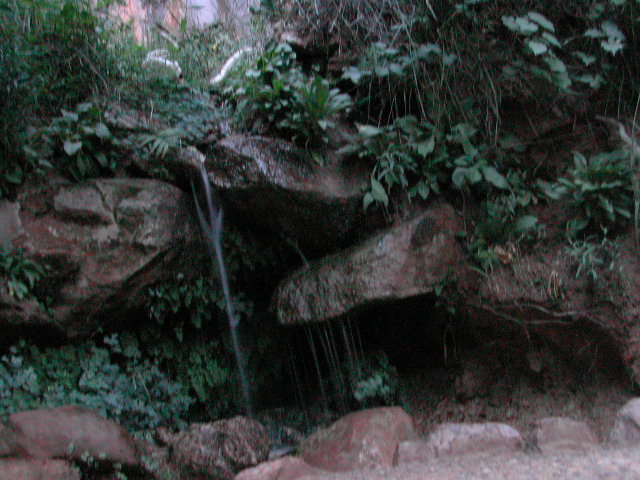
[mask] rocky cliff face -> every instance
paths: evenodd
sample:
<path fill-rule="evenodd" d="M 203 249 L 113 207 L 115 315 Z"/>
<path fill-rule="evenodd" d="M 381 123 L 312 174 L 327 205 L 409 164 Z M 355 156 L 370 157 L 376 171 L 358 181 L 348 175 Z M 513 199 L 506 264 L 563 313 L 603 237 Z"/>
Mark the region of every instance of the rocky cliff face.
<path fill-rule="evenodd" d="M 169 278 L 189 265 L 200 235 L 190 213 L 189 197 L 174 186 L 153 180 L 124 179 L 90 181 L 74 185 L 64 183 L 26 187 L 14 202 L 0 202 L 1 244 L 7 247 L 24 250 L 27 256 L 47 266 L 46 278 L 41 287 L 41 296 L 51 298 L 46 309 L 35 300 L 18 301 L 2 289 L 0 295 L 0 324 L 7 330 L 32 326 L 59 332 L 69 337 L 89 334 L 100 326 L 115 325 L 126 321 L 127 313 L 144 305 L 147 287 L 160 280 Z"/>

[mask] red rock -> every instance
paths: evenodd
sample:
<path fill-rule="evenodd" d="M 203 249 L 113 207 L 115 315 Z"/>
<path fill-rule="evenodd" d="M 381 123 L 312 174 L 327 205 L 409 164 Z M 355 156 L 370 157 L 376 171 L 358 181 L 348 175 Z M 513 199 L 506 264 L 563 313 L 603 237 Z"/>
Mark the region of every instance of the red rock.
<path fill-rule="evenodd" d="M 87 408 L 75 406 L 64 406 L 59 408 L 34 410 L 16 413 L 9 417 L 9 426 L 19 430 L 29 442 L 28 448 L 38 449 L 49 457 L 73 459 L 79 460 L 87 453 L 95 459 L 102 459 L 106 461 L 131 465 L 138 465 L 140 461 L 135 442 L 122 427 L 111 421 L 105 419 Z"/>
<path fill-rule="evenodd" d="M 5 480 L 80 480 L 80 472 L 67 462 L 62 460 L 44 459 L 32 459 L 6 459 L 0 460 L 0 479 Z"/>
<path fill-rule="evenodd" d="M 598 440 L 596 436 L 586 423 L 562 417 L 547 417 L 539 420 L 535 422 L 534 436 L 537 444 L 543 453 L 550 453 L 562 448 L 575 449 L 587 449 L 599 444 Z"/>
<path fill-rule="evenodd" d="M 196 475 L 210 476 L 219 479 L 232 479 L 237 472 L 243 469 L 254 466 L 266 460 L 269 454 L 270 440 L 264 428 L 260 423 L 245 417 L 238 416 L 233 418 L 210 423 L 192 424 L 187 430 L 167 438 L 170 451 L 170 462 L 187 476 Z"/>
<path fill-rule="evenodd" d="M 398 443 L 407 440 L 413 439 L 415 435 L 412 419 L 400 407 L 387 407 L 360 411 L 350 414 L 340 419 L 329 427 L 314 434 L 302 445 L 302 457 L 308 464 L 322 469 L 341 472 L 356 469 L 373 468 L 392 465 Z"/>
<path fill-rule="evenodd" d="M 244 470 L 235 477 L 235 480 L 296 480 L 305 477 L 311 477 L 328 473 L 327 471 L 311 466 L 298 457 L 287 456 L 261 464 L 256 467 Z"/>
<path fill-rule="evenodd" d="M 522 450 L 523 442 L 520 432 L 505 424 L 488 422 L 486 423 L 470 423 L 466 424 L 446 423 L 440 425 L 428 435 L 425 448 L 432 451 L 436 457 L 482 453 L 508 453 Z"/>

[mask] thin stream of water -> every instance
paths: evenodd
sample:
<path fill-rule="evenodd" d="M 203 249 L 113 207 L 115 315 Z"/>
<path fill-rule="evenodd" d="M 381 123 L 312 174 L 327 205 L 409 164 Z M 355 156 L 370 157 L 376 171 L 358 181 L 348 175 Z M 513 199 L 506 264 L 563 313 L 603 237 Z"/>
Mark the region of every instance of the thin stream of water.
<path fill-rule="evenodd" d="M 191 185 L 198 217 L 203 231 L 211 249 L 216 258 L 220 276 L 226 307 L 234 353 L 240 379 L 241 388 L 247 416 L 252 417 L 253 413 L 248 380 L 246 362 L 243 354 L 238 331 L 239 320 L 235 313 L 231 296 L 228 278 L 225 267 L 222 246 L 223 211 L 221 206 L 214 203 L 211 189 L 206 171 L 203 164 L 200 164 L 200 172 L 205 194 L 207 219 L 204 211 L 199 202 L 193 180 Z"/>

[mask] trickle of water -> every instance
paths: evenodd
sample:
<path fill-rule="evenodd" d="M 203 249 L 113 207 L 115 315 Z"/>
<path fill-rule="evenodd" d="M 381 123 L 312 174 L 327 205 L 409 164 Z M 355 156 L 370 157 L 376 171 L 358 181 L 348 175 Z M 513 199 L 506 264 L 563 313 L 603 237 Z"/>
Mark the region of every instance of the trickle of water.
<path fill-rule="evenodd" d="M 252 418 L 253 414 L 247 375 L 246 361 L 243 354 L 238 333 L 239 318 L 235 316 L 224 260 L 222 247 L 223 211 L 221 206 L 214 203 L 210 183 L 204 165 L 200 163 L 200 171 L 205 195 L 206 209 L 202 208 L 199 202 L 195 186 L 192 180 L 191 184 L 197 215 L 206 238 L 212 251 L 216 258 L 224 296 L 235 358 L 239 374 L 242 392 L 247 416 Z"/>

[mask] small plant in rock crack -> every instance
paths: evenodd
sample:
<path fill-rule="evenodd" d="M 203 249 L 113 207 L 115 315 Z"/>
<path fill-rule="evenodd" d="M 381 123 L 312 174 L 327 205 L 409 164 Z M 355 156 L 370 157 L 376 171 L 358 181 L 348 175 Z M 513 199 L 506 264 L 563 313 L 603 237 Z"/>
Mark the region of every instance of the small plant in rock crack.
<path fill-rule="evenodd" d="M 578 211 L 577 217 L 569 221 L 566 228 L 568 238 L 575 238 L 580 234 L 590 230 L 598 229 L 609 230 L 622 226 L 630 221 L 634 207 L 633 172 L 630 171 L 627 153 L 621 150 L 593 155 L 587 159 L 584 155 L 578 152 L 574 152 L 574 167 L 569 170 L 569 177 L 561 178 L 555 183 L 539 182 L 540 187 L 547 196 L 553 199 L 567 198 L 570 204 Z"/>
<path fill-rule="evenodd" d="M 576 279 L 584 275 L 594 283 L 603 283 L 602 273 L 614 273 L 618 264 L 619 251 L 618 244 L 607 238 L 605 230 L 602 239 L 595 235 L 591 235 L 583 240 L 569 240 L 570 246 L 566 248 L 567 254 L 574 260 L 576 267 Z"/>
<path fill-rule="evenodd" d="M 54 168 L 76 180 L 97 176 L 106 172 L 113 172 L 116 167 L 116 148 L 119 143 L 113 136 L 109 129 L 101 120 L 101 113 L 98 107 L 91 103 L 81 103 L 76 106 L 75 111 L 61 110 L 61 116 L 53 119 L 50 124 L 35 130 L 30 138 L 29 145 L 25 147 L 25 151 L 34 166 L 40 171 L 49 168 Z"/>
<path fill-rule="evenodd" d="M 398 386 L 398 374 L 396 368 L 392 365 L 384 352 L 380 352 L 369 359 L 359 363 L 357 367 L 357 371 L 353 373 L 352 387 L 353 391 L 353 395 L 358 404 L 363 407 L 369 407 L 379 405 L 389 405 L 393 404 L 396 398 Z"/>
<path fill-rule="evenodd" d="M 24 252 L 20 251 L 9 252 L 4 247 L 0 246 L 0 276 L 6 277 L 6 287 L 10 296 L 14 297 L 17 300 L 34 297 L 34 290 L 36 283 L 44 277 L 46 269 L 44 265 L 38 262 L 29 259 L 24 256 Z"/>

